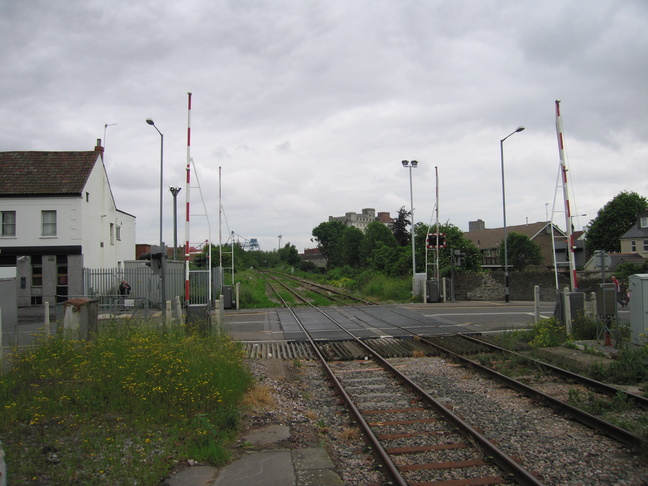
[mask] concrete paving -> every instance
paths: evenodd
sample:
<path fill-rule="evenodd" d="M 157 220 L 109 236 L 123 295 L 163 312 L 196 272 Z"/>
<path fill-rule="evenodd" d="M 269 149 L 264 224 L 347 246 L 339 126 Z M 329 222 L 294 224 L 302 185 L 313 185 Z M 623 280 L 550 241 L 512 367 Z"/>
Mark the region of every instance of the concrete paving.
<path fill-rule="evenodd" d="M 195 466 L 182 471 L 174 475 L 166 481 L 165 486 L 343 486 L 343 482 L 335 470 L 334 465 L 324 448 L 315 447 L 289 450 L 285 449 L 271 449 L 247 454 L 239 459 L 220 469 L 208 466 Z"/>

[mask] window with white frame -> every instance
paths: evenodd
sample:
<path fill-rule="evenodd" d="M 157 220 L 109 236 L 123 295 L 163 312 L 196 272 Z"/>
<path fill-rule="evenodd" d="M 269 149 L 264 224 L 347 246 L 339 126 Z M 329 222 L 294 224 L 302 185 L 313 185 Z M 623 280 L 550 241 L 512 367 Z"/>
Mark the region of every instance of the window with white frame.
<path fill-rule="evenodd" d="M 639 221 L 640 228 L 648 228 L 648 216 L 643 216 L 645 217 L 641 217 Z"/>
<path fill-rule="evenodd" d="M 57 236 L 57 210 L 44 210 L 41 212 L 42 216 L 42 236 Z"/>
<path fill-rule="evenodd" d="M 118 225 L 116 227 L 116 239 L 117 241 L 121 241 L 121 227 L 122 226 Z"/>
<path fill-rule="evenodd" d="M 643 240 L 643 252 L 648 252 L 648 240 Z"/>
<path fill-rule="evenodd" d="M 1 211 L 1 232 L 0 236 L 4 236 L 8 237 L 12 236 L 16 236 L 16 211 Z"/>
<path fill-rule="evenodd" d="M 110 235 L 110 244 L 113 245 L 115 244 L 115 227 L 114 223 L 110 223 L 110 227 L 109 231 Z"/>
<path fill-rule="evenodd" d="M 636 252 L 637 250 L 637 245 L 635 240 L 631 240 L 631 252 Z"/>

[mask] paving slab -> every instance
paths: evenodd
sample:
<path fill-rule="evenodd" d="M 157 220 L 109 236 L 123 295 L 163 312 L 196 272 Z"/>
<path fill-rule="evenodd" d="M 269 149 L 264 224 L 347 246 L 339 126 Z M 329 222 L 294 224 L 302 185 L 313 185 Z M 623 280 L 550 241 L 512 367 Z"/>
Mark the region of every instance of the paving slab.
<path fill-rule="evenodd" d="M 230 464 L 219 471 L 213 486 L 296 486 L 296 477 L 290 450 L 282 450 L 251 453 Z"/>

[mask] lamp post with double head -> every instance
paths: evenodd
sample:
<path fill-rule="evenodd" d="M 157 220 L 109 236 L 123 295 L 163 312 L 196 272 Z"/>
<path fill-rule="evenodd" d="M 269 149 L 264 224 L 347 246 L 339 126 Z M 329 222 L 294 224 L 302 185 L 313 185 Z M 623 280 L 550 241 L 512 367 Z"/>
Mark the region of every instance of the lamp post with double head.
<path fill-rule="evenodd" d="M 500 141 L 501 168 L 502 188 L 503 221 L 504 239 L 504 260 L 505 282 L 505 302 L 509 302 L 510 299 L 509 294 L 509 277 L 508 256 L 507 233 L 506 208 L 505 188 L 504 165 L 504 160 L 503 145 L 504 141 L 514 134 L 522 131 L 526 128 L 520 125 L 517 129 L 502 139 Z"/>
<path fill-rule="evenodd" d="M 402 166 L 409 169 L 410 195 L 410 202 L 411 224 L 411 234 L 412 256 L 413 283 L 415 278 L 416 272 L 415 247 L 415 228 L 414 217 L 413 196 L 412 173 L 412 169 L 418 167 L 418 161 L 414 160 L 410 161 L 404 160 L 402 162 Z"/>
<path fill-rule="evenodd" d="M 164 247 L 163 238 L 163 164 L 164 142 L 164 137 L 161 131 L 157 127 L 152 118 L 147 118 L 146 123 L 154 127 L 161 137 L 160 148 L 160 172 L 159 217 L 159 242 L 161 251 L 163 252 L 162 259 L 164 259 L 166 251 Z M 166 305 L 165 273 L 165 265 L 163 265 L 161 271 L 161 288 L 162 308 L 164 309 Z"/>
<path fill-rule="evenodd" d="M 174 206 L 174 260 L 177 260 L 177 196 L 181 189 L 180 187 L 170 187 L 169 189 L 173 196 Z"/>

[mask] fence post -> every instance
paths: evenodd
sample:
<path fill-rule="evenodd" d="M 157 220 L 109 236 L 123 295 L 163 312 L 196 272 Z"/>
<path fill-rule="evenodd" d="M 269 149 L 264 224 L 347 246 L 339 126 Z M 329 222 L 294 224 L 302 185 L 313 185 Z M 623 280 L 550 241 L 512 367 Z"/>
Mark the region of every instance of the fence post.
<path fill-rule="evenodd" d="M 586 307 L 587 311 L 587 315 L 590 319 L 591 318 L 595 317 L 597 313 L 597 297 L 595 292 L 591 292 L 589 302 L 587 306 Z"/>
<path fill-rule="evenodd" d="M 535 323 L 538 323 L 540 319 L 540 289 L 539 285 L 535 285 L 534 288 L 534 307 Z"/>

